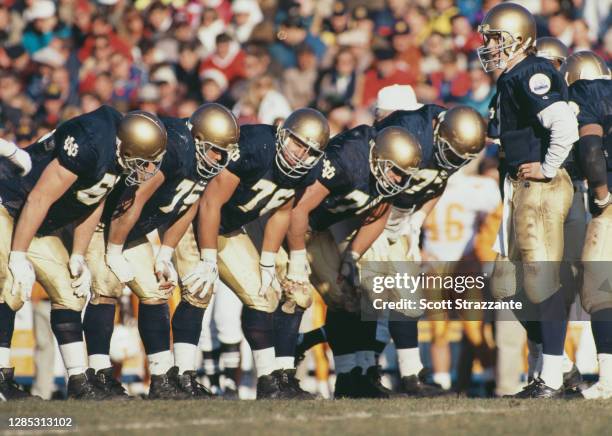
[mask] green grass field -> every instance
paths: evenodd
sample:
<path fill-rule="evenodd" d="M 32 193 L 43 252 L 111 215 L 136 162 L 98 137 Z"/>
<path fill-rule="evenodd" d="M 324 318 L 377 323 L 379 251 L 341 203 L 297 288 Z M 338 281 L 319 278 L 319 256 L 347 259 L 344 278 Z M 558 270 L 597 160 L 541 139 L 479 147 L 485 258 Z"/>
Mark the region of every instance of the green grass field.
<path fill-rule="evenodd" d="M 106 434 L 189 435 L 197 434 L 235 436 L 246 434 L 270 434 L 363 435 L 392 434 L 431 435 L 526 435 L 597 435 L 609 434 L 612 418 L 612 401 L 514 400 L 505 399 L 489 400 L 460 399 L 311 401 L 305 402 L 242 401 L 238 402 L 223 401 L 153 402 L 137 400 L 126 402 L 102 402 L 88 403 L 71 401 L 14 403 L 0 403 L 0 435 L 33 434 L 80 434 L 94 435 Z M 73 428 L 50 429 L 8 429 L 8 418 L 20 416 L 60 416 L 73 418 Z"/>

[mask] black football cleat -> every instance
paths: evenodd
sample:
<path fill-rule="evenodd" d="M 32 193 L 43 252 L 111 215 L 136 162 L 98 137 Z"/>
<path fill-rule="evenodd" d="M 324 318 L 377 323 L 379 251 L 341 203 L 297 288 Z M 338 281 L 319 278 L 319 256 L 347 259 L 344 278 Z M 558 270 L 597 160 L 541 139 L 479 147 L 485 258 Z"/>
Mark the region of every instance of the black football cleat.
<path fill-rule="evenodd" d="M 519 399 L 542 398 L 562 398 L 564 395 L 564 390 L 563 386 L 558 389 L 554 389 L 546 385 L 541 378 L 537 377 L 527 386 L 520 392 L 510 397 L 512 398 Z"/>
<path fill-rule="evenodd" d="M 272 372 L 271 374 L 258 377 L 257 383 L 256 396 L 257 400 L 267 399 L 276 400 L 293 399 L 294 393 L 286 389 L 283 389 L 283 382 L 281 380 L 287 377 L 283 374 L 283 370 L 279 369 Z"/>
<path fill-rule="evenodd" d="M 179 390 L 184 392 L 190 394 L 193 399 L 213 399 L 214 395 L 204 385 L 200 384 L 197 380 L 197 375 L 196 371 L 185 371 L 182 375 L 178 375 L 177 382 Z"/>
<path fill-rule="evenodd" d="M 572 391 L 577 389 L 579 385 L 583 382 L 582 376 L 576 365 L 574 364 L 571 370 L 563 374 L 563 386 L 566 391 Z"/>
<path fill-rule="evenodd" d="M 0 368 L 0 401 L 20 401 L 36 399 L 41 399 L 38 397 L 30 394 L 21 389 L 14 379 L 14 368 Z"/>
<path fill-rule="evenodd" d="M 394 392 L 383 385 L 381 381 L 382 376 L 381 373 L 381 367 L 377 365 L 368 368 L 365 375 L 360 379 L 362 380 L 360 392 L 360 398 L 380 398 L 382 399 L 398 397 L 402 395 Z"/>
<path fill-rule="evenodd" d="M 296 378 L 296 369 L 290 369 L 288 370 L 280 370 L 282 371 L 276 375 L 279 377 L 279 384 L 282 390 L 286 391 L 290 395 L 292 399 L 299 400 L 310 400 L 315 399 L 315 396 L 304 390 L 300 386 L 300 381 Z"/>
<path fill-rule="evenodd" d="M 406 376 L 401 378 L 400 382 L 399 391 L 400 393 L 410 397 L 424 398 L 425 397 L 435 397 L 451 395 L 454 393 L 453 392 L 442 388 L 438 383 L 429 382 L 430 378 L 430 372 L 427 368 L 423 368 L 417 375 Z"/>
<path fill-rule="evenodd" d="M 192 398 L 192 394 L 190 391 L 186 391 L 179 387 L 179 382 L 178 367 L 174 366 L 168 370 L 165 374 L 151 376 L 151 380 L 148 398 L 150 400 L 186 400 Z"/>
<path fill-rule="evenodd" d="M 109 399 L 118 400 L 124 399 L 125 400 L 134 398 L 129 396 L 124 388 L 120 382 L 113 377 L 113 367 L 103 369 L 99 370 L 96 374 L 96 383 L 97 387 L 107 393 Z"/>
<path fill-rule="evenodd" d="M 67 392 L 67 399 L 90 401 L 97 401 L 110 399 L 110 395 L 103 389 L 99 387 L 97 378 L 94 369 L 88 368 L 85 373 L 70 376 L 68 381 Z"/>
<path fill-rule="evenodd" d="M 341 373 L 337 375 L 335 384 L 334 395 L 334 399 L 353 398 L 360 398 L 360 389 L 362 382 L 362 371 L 361 367 L 356 367 L 347 373 Z"/>

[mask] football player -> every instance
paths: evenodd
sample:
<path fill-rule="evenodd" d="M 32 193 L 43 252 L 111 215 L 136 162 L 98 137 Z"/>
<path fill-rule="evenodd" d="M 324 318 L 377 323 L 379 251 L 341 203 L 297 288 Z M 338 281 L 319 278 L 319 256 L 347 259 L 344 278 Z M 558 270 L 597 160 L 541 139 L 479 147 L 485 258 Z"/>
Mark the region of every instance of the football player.
<path fill-rule="evenodd" d="M 415 111 L 397 111 L 390 114 L 382 112 L 381 116 L 386 116 L 377 123 L 378 128 L 388 125 L 400 125 L 416 133 L 423 150 L 423 159 L 421 166 L 412 183 L 394 202 L 391 214 L 383 236 L 389 243 L 389 252 L 397 252 L 389 261 L 421 261 L 418 247 L 422 225 L 444 191 L 449 177 L 476 157 L 485 146 L 486 128 L 483 118 L 473 109 L 466 106 L 457 106 L 448 110 L 434 105 L 427 105 Z M 401 380 L 399 392 L 412 396 L 434 396 L 446 393 L 435 385 L 427 383 L 429 375 L 421 363 L 417 338 L 417 319 L 421 315 L 420 311 L 405 313 L 391 311 L 389 315 L 389 331 L 397 350 Z"/>
<path fill-rule="evenodd" d="M 535 55 L 536 27 L 534 17 L 522 6 L 511 3 L 501 3 L 490 9 L 479 27 L 485 44 L 478 49 L 478 55 L 485 71 L 503 70 L 497 82 L 496 121 L 508 171 L 504 184 L 504 216 L 497 243 L 500 254 L 493 273 L 492 292 L 499 299 L 515 297 L 518 290 L 524 290 L 529 304 L 539 315 L 536 320 L 526 320 L 522 314 L 518 314 L 531 336 L 541 338 L 543 357 L 542 374 L 516 396 L 520 398 L 556 397 L 562 395 L 563 372 L 562 367 L 567 315 L 563 293 L 559 289 L 560 264 L 563 254 L 563 226 L 574 194 L 570 177 L 562 166 L 578 136 L 576 117 L 567 102 L 567 88 L 563 79 L 550 62 Z"/>
<path fill-rule="evenodd" d="M 110 216 L 104 217 L 104 227 L 108 229 L 106 241 L 103 229 L 99 229 L 94 235 L 87 254 L 87 261 L 93 272 L 93 294 L 84 316 L 84 327 L 90 366 L 95 370 L 99 385 L 114 398 L 127 396 L 121 384 L 112 377 L 113 371 L 109 356 L 116 304 L 125 284 L 139 297 L 138 327 L 147 355 L 151 376 L 149 399 L 208 398 L 208 393 L 203 386 L 197 383 L 195 371 L 185 371 L 179 375 L 170 351 L 170 321 L 167 301 L 179 280 L 172 261 L 172 250 L 163 245 L 155 259 L 153 248 L 146 235 L 158 229 L 162 236 L 162 244 L 169 240 L 179 241 L 197 212 L 197 203 L 208 182 L 223 170 L 236 151 L 240 128 L 233 114 L 223 106 L 214 103 L 201 105 L 189 119 L 163 118 L 162 122 L 168 133 L 167 153 L 157 174 L 134 190 L 126 189 L 114 191 L 107 201 L 107 210 Z M 174 328 L 174 342 L 181 342 L 183 330 Z M 102 259 L 106 244 L 106 257 Z"/>
<path fill-rule="evenodd" d="M 584 177 L 577 164 L 573 151 L 564 165 L 572 181 L 574 188 L 574 193 L 570 209 L 564 224 L 564 234 L 563 267 L 561 271 L 561 286 L 566 297 L 567 308 L 570 309 L 580 286 L 580 277 L 578 273 L 580 258 L 585 237 L 588 215 L 585 204 L 586 186 Z M 536 55 L 549 60 L 558 71 L 569 54 L 569 50 L 561 41 L 553 37 L 541 37 L 536 40 Z M 532 336 L 528 341 L 528 380 L 530 381 L 541 372 L 542 358 L 542 342 L 535 342 Z M 582 382 L 582 377 L 577 367 L 564 351 L 563 358 L 563 372 L 564 386 L 565 390 L 571 390 Z"/>
<path fill-rule="evenodd" d="M 278 128 L 263 124 L 242 126 L 238 154 L 209 185 L 200 202 L 196 231 L 187 234 L 176 250 L 178 271 L 181 278 L 182 300 L 174 315 L 172 323 L 175 334 L 175 360 L 182 369 L 194 367 L 203 314 L 218 276 L 243 301 L 242 325 L 246 339 L 251 347 L 258 376 L 257 399 L 289 398 L 306 399 L 312 397 L 300 388 L 294 369 L 294 348 L 303 309 L 309 305 L 310 295 L 306 293 L 282 293 L 274 264 L 282 262 L 283 250 L 279 250 L 288 227 L 295 192 L 310 184 L 312 172 L 322 157 L 329 138 L 329 126 L 322 114 L 312 109 L 295 110 Z M 251 235 L 245 234 L 241 227 L 265 214 L 270 214 L 264 231 L 261 255 L 256 249 Z M 176 336 L 177 330 L 182 332 L 178 348 Z"/>
<path fill-rule="evenodd" d="M 582 256 L 584 271 L 581 299 L 583 306 L 591 315 L 591 326 L 598 354 L 599 368 L 599 381 L 588 388 L 580 391 L 579 395 L 587 399 L 612 398 L 612 310 L 610 261 L 612 261 L 612 250 L 610 246 L 612 231 L 612 150 L 612 82 L 609 68 L 594 52 L 582 51 L 569 56 L 561 70 L 569 86 L 570 104 L 577 114 L 580 137 L 577 144 L 578 162 L 588 182 L 591 199 L 591 210 L 593 218 L 588 225 Z"/>
<path fill-rule="evenodd" d="M 95 399 L 106 398 L 106 394 L 95 386 L 93 370 L 87 368 L 81 321 L 81 312 L 89 292 L 91 273 L 83 257 L 99 220 L 107 194 L 115 187 L 124 173 L 128 184 L 138 184 L 154 176 L 158 169 L 166 149 L 166 130 L 154 115 L 143 112 L 131 112 L 124 116 L 109 106 L 103 106 L 94 111 L 69 120 L 26 149 L 33 162 L 32 172 L 21 178 L 0 178 L 0 225 L 3 230 L 0 246 L 0 356 L 0 387 L 5 398 L 10 399 L 24 397 L 12 380 L 13 369 L 9 367 L 9 352 L 16 311 L 29 299 L 35 280 L 39 281 L 52 301 L 51 322 L 68 375 L 68 397 L 80 399 Z"/>
<path fill-rule="evenodd" d="M 375 322 L 361 322 L 357 313 L 360 307 L 357 291 L 358 284 L 357 262 L 382 232 L 390 212 L 389 202 L 409 185 L 421 162 L 421 148 L 416 137 L 401 127 L 389 127 L 379 130 L 367 125 L 362 125 L 336 136 L 332 139 L 316 181 L 308 187 L 293 209 L 288 237 L 290 251 L 289 272 L 298 283 L 309 282 L 309 258 L 313 283 L 328 305 L 326 328 L 328 341 L 333 352 L 337 375 L 336 396 L 381 397 L 380 381 L 373 356 L 370 362 L 357 362 L 355 353 L 369 349 L 375 335 Z M 359 386 L 358 395 L 343 386 L 353 378 Z M 361 374 L 368 371 L 372 374 Z M 310 227 L 311 234 L 307 236 Z"/>
<path fill-rule="evenodd" d="M 11 162 L 19 169 L 20 175 L 25 176 L 30 172 L 32 166 L 31 159 L 28 153 L 23 150 L 19 148 L 13 143 L 1 138 L 0 139 L 0 157 L 6 158 Z"/>

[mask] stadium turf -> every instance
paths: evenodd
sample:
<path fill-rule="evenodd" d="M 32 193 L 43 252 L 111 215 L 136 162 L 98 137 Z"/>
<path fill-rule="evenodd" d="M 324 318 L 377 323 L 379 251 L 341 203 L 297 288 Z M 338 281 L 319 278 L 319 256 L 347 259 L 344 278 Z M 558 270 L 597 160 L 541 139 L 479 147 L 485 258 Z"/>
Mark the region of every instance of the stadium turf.
<path fill-rule="evenodd" d="M 397 434 L 424 435 L 531 435 L 573 435 L 608 434 L 612 417 L 612 401 L 516 400 L 503 399 L 491 400 L 453 399 L 395 400 L 360 400 L 289 402 L 222 401 L 154 402 L 143 401 L 86 403 L 69 401 L 57 402 L 0 403 L 0 435 L 33 434 L 129 435 L 133 434 L 162 435 L 192 435 L 196 434 L 233 436 L 258 434 L 267 435 L 275 434 L 358 435 Z M 8 417 L 33 417 L 50 416 L 72 417 L 74 426 L 70 428 L 38 429 L 29 428 L 8 429 Z"/>

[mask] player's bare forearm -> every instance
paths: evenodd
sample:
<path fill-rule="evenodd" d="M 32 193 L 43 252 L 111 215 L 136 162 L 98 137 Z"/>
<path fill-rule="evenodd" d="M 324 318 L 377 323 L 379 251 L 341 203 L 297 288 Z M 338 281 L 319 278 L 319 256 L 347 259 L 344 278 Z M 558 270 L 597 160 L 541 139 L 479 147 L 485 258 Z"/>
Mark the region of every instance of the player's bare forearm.
<path fill-rule="evenodd" d="M 185 214 L 184 214 L 164 232 L 161 244 L 175 249 L 178 244 L 195 218 L 198 210 L 198 203 L 193 203 Z"/>
<path fill-rule="evenodd" d="M 226 169 L 225 169 L 208 184 L 199 202 L 198 233 L 198 243 L 200 249 L 216 249 L 219 230 L 221 222 L 221 210 L 224 204 L 227 203 L 235 191 L 240 181 L 238 177 Z"/>
<path fill-rule="evenodd" d="M 364 254 L 382 233 L 384 230 L 392 208 L 387 206 L 381 215 L 372 220 L 366 220 L 366 224 L 362 225 L 353 239 L 350 245 L 350 250 L 360 255 L 360 256 Z"/>
<path fill-rule="evenodd" d="M 319 182 L 317 181 L 309 186 L 291 211 L 290 223 L 287 235 L 288 244 L 290 250 L 301 250 L 305 249 L 305 237 L 308 230 L 309 218 L 309 213 L 317 207 L 325 198 L 329 194 L 329 190 Z"/>
<path fill-rule="evenodd" d="M 102 201 L 95 210 L 79 223 L 75 228 L 73 239 L 73 243 L 72 254 L 85 255 L 86 252 L 96 228 L 100 221 L 104 207 L 105 201 Z"/>
<path fill-rule="evenodd" d="M 130 198 L 131 192 L 127 191 L 125 195 L 120 200 L 118 204 L 121 205 L 125 202 L 130 201 L 130 205 L 126 210 L 119 214 L 111 221 L 108 241 L 113 244 L 122 245 L 124 244 L 130 232 L 140 217 L 143 208 L 146 203 L 158 188 L 164 182 L 165 178 L 162 172 L 158 171 L 153 177 L 139 186 L 133 195 L 133 200 Z"/>
<path fill-rule="evenodd" d="M 422 206 L 420 210 L 424 212 L 426 217 L 427 216 L 428 216 L 434 208 L 435 206 L 438 202 L 441 197 L 441 194 L 429 200 Z"/>
<path fill-rule="evenodd" d="M 27 251 L 33 238 L 43 222 L 47 213 L 50 208 L 68 189 L 77 179 L 77 175 L 68 170 L 60 165 L 58 160 L 54 160 L 47 166 L 34 188 L 29 194 L 16 225 L 11 248 L 14 251 Z"/>
<path fill-rule="evenodd" d="M 275 253 L 279 250 L 283 240 L 287 233 L 290 223 L 292 207 L 295 200 L 291 199 L 275 211 L 269 219 L 265 227 L 262 247 L 262 251 L 274 252 Z"/>

